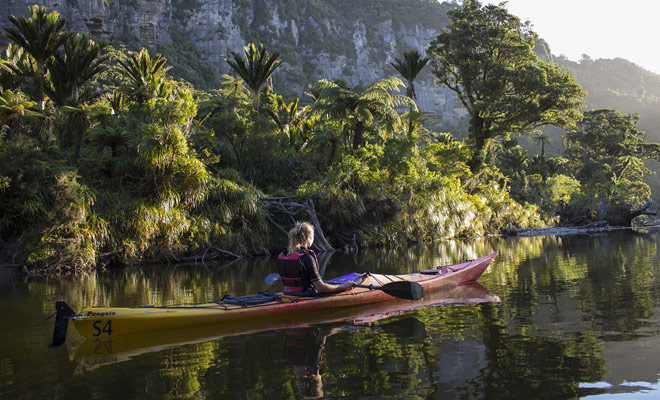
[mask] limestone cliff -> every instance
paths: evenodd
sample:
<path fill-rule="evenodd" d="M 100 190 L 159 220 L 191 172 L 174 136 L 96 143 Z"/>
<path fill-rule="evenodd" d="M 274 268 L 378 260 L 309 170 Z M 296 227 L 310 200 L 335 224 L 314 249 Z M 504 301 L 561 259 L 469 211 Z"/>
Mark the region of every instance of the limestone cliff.
<path fill-rule="evenodd" d="M 163 53 L 174 67 L 174 73 L 204 88 L 218 87 L 220 74 L 229 72 L 226 60 L 234 49 L 238 51 L 248 42 L 263 42 L 268 49 L 280 51 L 283 63 L 274 79 L 276 92 L 301 96 L 308 84 L 322 78 L 344 80 L 353 85 L 373 83 L 377 79 L 397 74 L 389 64 L 407 50 L 416 49 L 423 54 L 429 42 L 448 22 L 446 13 L 454 5 L 427 0 L 129 0 L 3 0 L 0 6 L 0 17 L 3 28 L 8 24 L 7 15 L 27 15 L 27 5 L 35 3 L 57 11 L 67 20 L 67 29 L 71 31 L 88 31 L 97 39 L 109 39 L 114 46 L 124 42 L 129 48 L 146 46 Z M 464 110 L 452 93 L 445 88 L 435 86 L 428 67 L 420 76 L 416 88 L 419 108 L 436 121 L 443 120 L 446 125 L 455 125 L 464 115 Z"/>

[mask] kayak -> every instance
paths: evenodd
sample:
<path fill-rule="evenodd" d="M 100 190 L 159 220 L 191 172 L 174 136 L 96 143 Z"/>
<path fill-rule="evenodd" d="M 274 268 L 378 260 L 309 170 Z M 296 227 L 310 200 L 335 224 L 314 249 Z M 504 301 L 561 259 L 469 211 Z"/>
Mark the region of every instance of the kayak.
<path fill-rule="evenodd" d="M 390 285 L 409 284 L 420 285 L 425 294 L 444 288 L 476 281 L 484 272 L 498 253 L 496 252 L 481 258 L 449 266 L 445 266 L 410 274 L 351 274 L 360 278 L 361 284 L 357 287 L 330 296 L 314 297 L 303 297 L 288 295 L 282 293 L 272 294 L 272 300 L 253 305 L 249 298 L 243 303 L 229 299 L 213 302 L 182 306 L 101 307 L 84 308 L 80 313 L 76 313 L 63 301 L 56 302 L 56 320 L 52 346 L 61 345 L 65 340 L 68 321 L 72 322 L 76 330 L 85 338 L 97 338 L 202 326 L 229 324 L 268 319 L 279 319 L 283 321 L 306 314 L 324 313 L 328 311 L 378 303 L 386 301 L 413 302 L 415 300 L 402 300 L 385 291 L 376 289 Z"/>
<path fill-rule="evenodd" d="M 155 332 L 148 332 L 131 335 L 109 336 L 104 338 L 88 339 L 81 343 L 69 354 L 72 361 L 88 370 L 92 370 L 104 365 L 124 362 L 141 355 L 192 344 L 206 343 L 240 335 L 251 335 L 266 331 L 278 330 L 305 329 L 316 326 L 332 326 L 344 330 L 352 330 L 362 327 L 384 326 L 388 324 L 384 320 L 396 316 L 403 315 L 409 311 L 432 307 L 476 303 L 498 303 L 502 301 L 479 282 L 447 287 L 426 293 L 420 301 L 393 301 L 328 311 L 323 313 L 305 314 L 285 320 L 269 319 L 241 323 L 194 327 Z"/>
<path fill-rule="evenodd" d="M 498 253 L 496 252 L 481 258 L 449 266 L 445 266 L 409 274 L 349 274 L 350 279 L 360 283 L 354 288 L 336 294 L 317 297 L 303 297 L 277 293 L 263 292 L 259 294 L 234 298 L 230 296 L 214 302 L 182 306 L 98 307 L 84 308 L 80 313 L 76 313 L 63 301 L 56 302 L 56 319 L 52 346 L 58 346 L 65 342 L 68 321 L 72 322 L 76 330 L 84 337 L 90 339 L 99 339 L 117 336 L 203 326 L 245 323 L 262 320 L 277 320 L 283 322 L 306 315 L 321 315 L 330 311 L 385 302 L 408 302 L 414 306 L 415 300 L 400 299 L 396 291 L 406 291 L 406 285 L 412 285 L 414 289 L 421 289 L 413 298 L 421 297 L 422 292 L 427 294 L 448 287 L 474 282 L 481 276 Z"/>

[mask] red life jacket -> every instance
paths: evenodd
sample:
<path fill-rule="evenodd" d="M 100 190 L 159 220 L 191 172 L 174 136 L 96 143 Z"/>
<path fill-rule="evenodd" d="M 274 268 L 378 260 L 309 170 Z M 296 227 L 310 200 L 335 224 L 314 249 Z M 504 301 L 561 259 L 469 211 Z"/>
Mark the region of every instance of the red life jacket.
<path fill-rule="evenodd" d="M 316 257 L 313 251 L 309 250 L 307 251 L 297 251 L 290 254 L 283 252 L 279 254 L 276 265 L 283 284 L 283 292 L 305 292 L 312 287 L 307 271 L 307 267 L 304 265 L 301 257 L 307 254 L 312 255 L 316 263 Z"/>

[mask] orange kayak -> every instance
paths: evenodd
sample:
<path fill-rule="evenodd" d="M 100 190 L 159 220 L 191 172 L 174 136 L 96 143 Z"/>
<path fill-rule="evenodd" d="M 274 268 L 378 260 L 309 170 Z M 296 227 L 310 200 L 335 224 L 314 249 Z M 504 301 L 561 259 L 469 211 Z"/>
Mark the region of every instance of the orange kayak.
<path fill-rule="evenodd" d="M 361 275 L 362 281 L 360 286 L 334 295 L 319 297 L 302 297 L 286 295 L 282 293 L 270 293 L 272 300 L 259 304 L 248 304 L 227 300 L 196 304 L 188 306 L 97 307 L 86 308 L 77 314 L 63 301 L 56 302 L 57 315 L 53 340 L 53 346 L 61 345 L 65 340 L 68 321 L 72 322 L 77 331 L 84 337 L 101 339 L 110 337 L 183 328 L 246 323 L 262 320 L 271 320 L 285 323 L 290 320 L 299 320 L 306 315 L 320 315 L 341 309 L 385 302 L 397 302 L 410 303 L 410 308 L 414 308 L 417 300 L 404 300 L 392 296 L 379 288 L 393 287 L 410 282 L 421 287 L 425 296 L 440 289 L 477 281 L 498 253 L 495 252 L 481 258 L 449 266 L 439 267 L 417 273 L 395 275 L 368 273 Z"/>
<path fill-rule="evenodd" d="M 108 336 L 104 338 L 86 339 L 69 356 L 85 369 L 91 370 L 103 365 L 126 361 L 139 355 L 187 345 L 209 342 L 232 336 L 251 334 L 272 330 L 305 329 L 313 326 L 328 325 L 349 330 L 357 326 L 370 326 L 380 324 L 382 320 L 418 309 L 459 304 L 492 302 L 498 304 L 501 300 L 478 282 L 447 287 L 427 293 L 418 301 L 392 301 L 334 310 L 313 314 L 305 314 L 285 320 L 271 319 L 250 321 L 239 323 L 204 326 L 119 336 Z"/>

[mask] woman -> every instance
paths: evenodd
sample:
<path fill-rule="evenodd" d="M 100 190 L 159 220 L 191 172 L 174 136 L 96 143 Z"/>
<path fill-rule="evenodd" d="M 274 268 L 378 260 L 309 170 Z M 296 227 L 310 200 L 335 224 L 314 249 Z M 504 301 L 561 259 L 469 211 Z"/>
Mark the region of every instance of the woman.
<path fill-rule="evenodd" d="M 324 282 L 319 274 L 319 268 L 315 253 L 310 249 L 314 240 L 314 226 L 307 222 L 297 222 L 294 226 L 288 233 L 289 244 L 287 250 L 278 256 L 277 264 L 278 272 L 280 276 L 284 287 L 282 292 L 289 295 L 310 296 L 315 296 L 319 294 L 339 292 L 353 287 L 354 282 L 348 282 L 341 284 L 336 284 Z"/>

